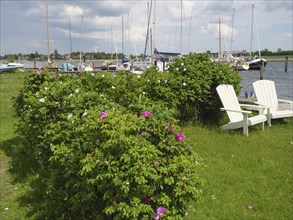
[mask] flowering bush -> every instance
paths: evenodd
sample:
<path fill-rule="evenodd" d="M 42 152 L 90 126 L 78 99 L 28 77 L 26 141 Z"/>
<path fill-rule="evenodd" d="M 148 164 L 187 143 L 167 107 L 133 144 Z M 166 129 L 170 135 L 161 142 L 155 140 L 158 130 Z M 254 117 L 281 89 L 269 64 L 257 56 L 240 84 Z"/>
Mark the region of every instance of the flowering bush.
<path fill-rule="evenodd" d="M 221 115 L 219 110 L 221 104 L 216 91 L 216 87 L 220 84 L 231 84 L 235 89 L 236 93 L 240 93 L 241 80 L 240 76 L 230 67 L 228 65 L 212 62 L 207 54 L 190 54 L 188 57 L 176 58 L 176 60 L 169 65 L 168 72 L 158 72 L 157 68 L 152 68 L 145 72 L 142 76 L 143 83 L 142 87 L 144 91 L 147 91 L 146 96 L 153 100 L 160 100 L 171 108 L 175 108 L 177 112 L 177 118 L 181 121 L 197 121 L 210 122 L 214 123 L 220 120 Z"/>
<path fill-rule="evenodd" d="M 79 77 L 71 75 L 57 75 L 43 70 L 39 73 L 32 73 L 26 80 L 21 92 L 16 99 L 15 108 L 19 118 L 18 131 L 24 138 L 23 149 L 30 154 L 36 165 L 32 176 L 29 180 L 31 189 L 22 199 L 23 204 L 29 204 L 30 210 L 29 214 L 37 219 L 180 219 L 184 217 L 190 200 L 195 201 L 200 197 L 201 191 L 200 187 L 201 181 L 196 172 L 200 163 L 196 154 L 191 152 L 192 145 L 181 131 L 173 111 L 162 101 L 149 99 L 140 86 L 143 82 L 140 78 L 129 76 L 126 72 L 118 73 L 116 78 L 105 72 L 94 75 L 86 73 Z"/>

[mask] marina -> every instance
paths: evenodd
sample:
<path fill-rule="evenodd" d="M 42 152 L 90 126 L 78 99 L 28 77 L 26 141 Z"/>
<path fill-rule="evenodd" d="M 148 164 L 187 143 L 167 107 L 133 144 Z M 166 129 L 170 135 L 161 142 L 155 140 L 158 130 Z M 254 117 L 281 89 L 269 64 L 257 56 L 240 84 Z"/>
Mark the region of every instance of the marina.
<path fill-rule="evenodd" d="M 133 1 L 129 0 L 69 1 L 42 0 L 38 1 L 0 1 L 1 17 L 0 79 L 1 101 L 0 164 L 1 210 L 0 219 L 130 219 L 134 220 L 149 219 L 159 220 L 170 219 L 291 219 L 293 210 L 292 187 L 293 75 L 292 24 L 292 2 L 287 0 L 232 1 L 158 0 Z"/>
<path fill-rule="evenodd" d="M 283 62 L 277 62 L 268 62 L 268 63 L 263 73 L 264 80 L 265 79 L 276 81 L 275 82 L 279 98 L 293 100 L 293 61 L 287 63 L 286 67 Z M 252 83 L 255 81 L 260 79 L 260 70 L 250 70 L 246 71 L 238 71 L 238 73 L 242 78 L 242 88 L 240 93 L 239 98 L 244 99 L 245 97 L 245 92 L 250 94 L 253 90 Z M 20 62 L 23 63 L 25 69 L 31 69 L 31 70 L 45 67 L 47 63 L 46 61 L 25 61 Z M 104 61 L 102 60 L 92 60 L 87 63 L 91 63 L 94 68 L 93 73 L 101 71 L 101 67 Z M 77 74 L 80 72 L 78 71 L 66 71 L 66 73 Z M 73 61 L 72 64 L 73 66 L 78 65 L 79 61 Z M 287 71 L 284 71 L 287 66 Z M 59 70 L 56 69 L 55 72 Z"/>

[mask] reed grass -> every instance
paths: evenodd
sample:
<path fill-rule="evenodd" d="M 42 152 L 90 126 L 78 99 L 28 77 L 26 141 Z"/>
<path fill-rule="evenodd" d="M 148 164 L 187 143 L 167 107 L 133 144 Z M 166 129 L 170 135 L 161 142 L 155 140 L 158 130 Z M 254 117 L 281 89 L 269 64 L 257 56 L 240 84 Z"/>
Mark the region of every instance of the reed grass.
<path fill-rule="evenodd" d="M 223 131 L 218 128 L 209 127 L 202 125 L 190 125 L 184 127 L 184 132 L 194 145 L 193 151 L 201 157 L 203 164 L 198 172 L 205 182 L 203 189 L 203 195 L 200 202 L 191 202 L 186 219 L 198 219 L 202 220 L 211 219 L 259 219 L 270 220 L 281 219 L 288 220 L 293 219 L 293 195 L 292 191 L 293 181 L 293 126 L 290 120 L 273 121 L 272 127 L 266 126 L 264 132 L 260 130 L 258 126 L 253 126 L 248 137 L 242 135 L 241 130 L 231 131 Z M 14 126 L 16 119 L 13 113 L 11 97 L 17 94 L 23 82 L 23 78 L 27 72 L 0 73 L 0 90 L 1 98 L 0 117 L 1 121 L 0 146 L 0 219 L 7 220 L 15 219 L 19 220 L 28 219 L 25 215 L 28 208 L 18 206 L 18 198 L 29 189 L 22 177 L 22 166 L 28 166 L 30 161 L 25 161 L 25 157 L 15 158 L 19 139 L 15 132 Z M 24 161 L 18 161 L 19 167 L 15 167 L 15 160 L 19 158 Z"/>

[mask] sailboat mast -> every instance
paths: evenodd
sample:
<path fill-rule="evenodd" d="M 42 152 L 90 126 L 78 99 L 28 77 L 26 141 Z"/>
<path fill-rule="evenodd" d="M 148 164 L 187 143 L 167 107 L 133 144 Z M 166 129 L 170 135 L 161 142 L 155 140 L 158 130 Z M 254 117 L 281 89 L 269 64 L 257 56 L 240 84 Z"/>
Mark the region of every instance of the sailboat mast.
<path fill-rule="evenodd" d="M 154 15 L 153 20 L 154 18 L 153 25 L 153 48 L 156 48 L 156 42 L 155 44 L 156 40 L 155 35 L 156 35 L 156 31 L 155 27 L 156 21 L 156 0 L 154 0 L 154 13 L 153 11 Z"/>
<path fill-rule="evenodd" d="M 83 48 L 82 50 L 83 46 L 82 44 L 83 42 L 83 16 L 81 16 L 81 40 L 80 55 L 80 66 L 81 68 L 82 60 L 82 52 Z"/>
<path fill-rule="evenodd" d="M 252 4 L 252 13 L 251 28 L 251 34 L 250 49 L 250 60 L 252 56 L 252 46 L 253 36 L 253 32 L 254 26 L 253 28 L 254 24 L 253 26 L 254 22 L 254 4 Z"/>
<path fill-rule="evenodd" d="M 152 0 L 151 0 L 150 7 L 148 7 L 149 12 L 148 13 L 148 19 L 147 32 L 145 45 L 144 54 L 144 60 L 146 56 L 146 51 L 148 46 L 147 45 L 149 38 L 149 28 L 150 24 L 151 12 L 152 4 Z"/>
<path fill-rule="evenodd" d="M 48 64 L 49 66 L 51 62 L 50 61 L 50 44 L 49 31 L 48 12 L 48 0 L 46 0 L 46 22 L 47 38 L 47 42 L 48 58 Z"/>
<path fill-rule="evenodd" d="M 221 59 L 222 58 L 221 43 L 221 21 L 219 16 L 219 51 L 218 58 Z"/>
<path fill-rule="evenodd" d="M 153 64 L 153 52 L 152 39 L 152 29 L 150 29 L 150 51 L 151 61 Z"/>
<path fill-rule="evenodd" d="M 190 17 L 189 28 L 189 32 L 188 45 L 188 49 L 189 51 L 187 52 L 191 52 L 191 26 L 192 16 Z"/>
<path fill-rule="evenodd" d="M 231 30 L 232 28 L 231 33 L 231 38 L 230 51 L 232 54 L 232 47 L 233 41 L 233 37 L 234 23 L 234 17 L 235 9 L 233 9 L 232 20 L 232 26 Z"/>
<path fill-rule="evenodd" d="M 122 15 L 122 56 L 124 53 L 124 18 Z"/>
<path fill-rule="evenodd" d="M 180 21 L 181 19 L 180 23 L 181 21 L 180 30 L 180 53 L 182 56 L 182 4 L 183 6 L 182 0 L 181 1 L 181 17 Z"/>
<path fill-rule="evenodd" d="M 128 48 L 129 56 L 131 55 L 130 42 L 131 44 L 130 30 L 130 14 L 128 10 Z"/>

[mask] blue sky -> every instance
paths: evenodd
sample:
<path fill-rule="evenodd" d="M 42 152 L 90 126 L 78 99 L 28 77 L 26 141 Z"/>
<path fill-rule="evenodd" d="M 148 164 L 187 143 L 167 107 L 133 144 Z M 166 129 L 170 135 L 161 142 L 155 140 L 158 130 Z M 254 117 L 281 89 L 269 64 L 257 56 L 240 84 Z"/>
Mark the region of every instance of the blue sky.
<path fill-rule="evenodd" d="M 159 51 L 180 52 L 181 47 L 183 53 L 195 52 L 200 53 L 209 50 L 216 53 L 219 49 L 219 18 L 221 22 L 221 50 L 228 50 L 235 50 L 239 51 L 250 50 L 252 14 L 252 4 L 254 4 L 254 27 L 252 45 L 252 51 L 267 49 L 275 51 L 279 48 L 283 50 L 292 50 L 292 20 L 293 4 L 291 0 L 257 0 L 253 1 L 235 0 L 212 0 L 182 0 L 182 36 L 181 32 L 181 0 L 153 0 L 151 13 L 152 42 Z M 73 0 L 62 1 L 54 0 L 48 0 L 50 51 L 57 49 L 60 54 L 70 53 L 70 45 L 73 51 L 79 51 L 81 47 L 81 32 L 83 33 L 82 48 L 83 52 L 92 52 L 96 51 L 103 52 L 121 52 L 123 46 L 124 54 L 143 54 L 146 39 L 148 7 L 152 0 L 93 0 L 89 1 Z M 16 0 L 0 0 L 1 19 L 0 34 L 1 55 L 12 53 L 47 53 L 46 10 L 46 0 Z M 71 25 L 71 36 L 69 29 L 69 20 Z M 83 17 L 83 25 L 81 25 L 81 17 Z M 232 17 L 234 10 L 234 20 Z"/>

